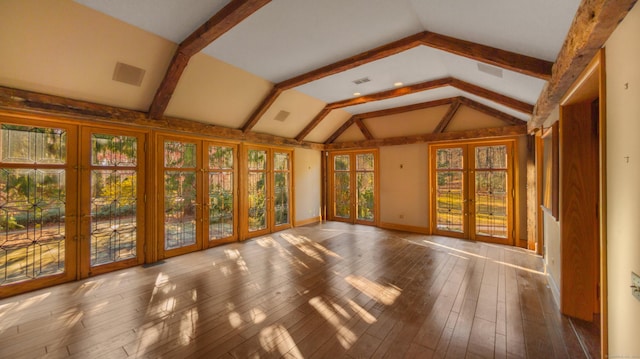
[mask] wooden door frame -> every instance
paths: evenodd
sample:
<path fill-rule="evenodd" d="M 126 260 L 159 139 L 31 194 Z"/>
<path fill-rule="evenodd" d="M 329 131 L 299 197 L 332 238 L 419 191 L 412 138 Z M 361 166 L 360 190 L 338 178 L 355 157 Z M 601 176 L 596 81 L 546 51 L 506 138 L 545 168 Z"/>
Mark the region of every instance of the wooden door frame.
<path fill-rule="evenodd" d="M 80 131 L 80 199 L 80 232 L 82 240 L 79 247 L 80 279 L 95 275 L 142 264 L 145 260 L 145 247 L 147 238 L 145 229 L 146 213 L 146 166 L 147 132 L 129 128 L 125 129 L 108 125 L 102 126 L 81 126 Z M 139 203 L 136 207 L 136 243 L 137 257 L 127 260 L 91 267 L 90 240 L 90 230 L 85 220 L 90 218 L 91 184 L 90 162 L 91 158 L 91 135 L 94 133 L 129 136 L 137 138 L 138 163 L 136 180 L 137 202 Z M 126 170 L 127 166 L 121 169 Z"/>
<path fill-rule="evenodd" d="M 65 217 L 65 255 L 64 272 L 30 280 L 11 283 L 0 286 L 0 298 L 2 298 L 75 280 L 79 278 L 79 264 L 80 223 L 79 219 L 80 207 L 80 197 L 78 191 L 72 190 L 79 187 L 79 160 L 78 155 L 80 143 L 79 138 L 80 131 L 77 123 L 63 118 L 58 119 L 48 116 L 31 115 L 11 113 L 5 114 L 0 111 L 0 123 L 22 126 L 53 128 L 61 128 L 67 130 L 67 155 L 65 167 L 65 184 L 66 196 Z"/>
<path fill-rule="evenodd" d="M 598 235 L 599 253 L 598 257 L 599 263 L 597 277 L 600 283 L 599 298 L 600 306 L 600 329 L 601 357 L 608 357 L 608 293 L 607 270 L 607 221 L 606 216 L 607 210 L 606 179 L 606 73 L 605 50 L 601 48 L 563 97 L 560 103 L 560 107 L 576 102 L 585 101 L 589 95 L 590 81 L 597 80 L 597 93 L 599 105 L 598 136 L 596 140 L 599 148 L 598 157 L 598 203 L 599 231 Z M 562 271 L 562 281 L 570 280 Z M 562 219 L 560 219 L 561 231 L 563 226 Z"/>
<path fill-rule="evenodd" d="M 197 225 L 203 216 L 203 195 L 202 190 L 198 190 L 203 186 L 202 150 L 203 144 L 202 138 L 189 136 L 185 136 L 166 133 L 156 133 L 156 160 L 155 167 L 157 168 L 156 177 L 156 192 L 157 198 L 156 221 L 158 248 L 157 246 L 158 258 L 162 259 L 196 251 L 204 248 L 204 240 L 202 232 L 202 225 Z M 165 231 L 164 220 L 165 216 L 164 201 L 164 173 L 165 169 L 164 162 L 164 144 L 165 140 L 196 144 L 196 162 L 194 170 L 196 177 L 196 203 L 201 204 L 196 206 L 196 231 L 194 244 L 178 248 L 167 250 L 165 248 Z M 198 151 L 198 145 L 201 147 Z"/>
<path fill-rule="evenodd" d="M 238 168 L 240 164 L 240 144 L 236 142 L 224 141 L 209 139 L 203 139 L 202 152 L 202 157 L 203 161 L 202 166 L 205 177 L 203 180 L 203 189 L 204 193 L 208 193 L 208 189 L 205 185 L 209 184 L 207 177 L 210 172 L 215 172 L 208 167 L 208 152 L 209 146 L 224 146 L 233 148 L 233 169 L 230 171 L 233 175 L 233 235 L 229 237 L 211 240 L 209 230 L 209 212 L 211 204 L 209 200 L 209 196 L 204 196 L 203 201 L 203 229 L 207 234 L 207 239 L 204 243 L 204 248 L 209 248 L 223 244 L 237 241 L 239 237 L 239 203 L 240 205 L 238 182 L 239 181 Z"/>
<path fill-rule="evenodd" d="M 334 221 L 338 221 L 347 223 L 368 225 L 373 226 L 378 226 L 380 222 L 380 183 L 379 152 L 378 148 L 368 148 L 370 149 L 343 150 L 327 151 L 326 161 L 326 168 L 327 188 L 326 192 L 327 202 L 325 208 L 327 220 Z M 365 154 L 371 152 L 374 156 L 374 220 L 370 221 L 358 220 L 356 210 L 356 174 L 357 172 L 355 159 L 357 154 Z M 350 155 L 350 170 L 351 206 L 351 217 L 347 219 L 335 216 L 334 199 L 334 173 L 333 158 L 338 155 Z"/>
<path fill-rule="evenodd" d="M 457 238 L 464 239 L 469 238 L 470 227 L 469 223 L 468 206 L 465 199 L 469 197 L 469 187 L 468 182 L 469 178 L 468 171 L 468 142 L 448 142 L 429 144 L 428 149 L 429 166 L 428 166 L 430 186 L 429 197 L 430 228 L 432 234 Z M 463 185 L 462 189 L 463 197 L 463 217 L 462 224 L 463 228 L 462 232 L 447 231 L 438 229 L 437 225 L 436 206 L 436 197 L 437 172 L 435 168 L 437 162 L 436 155 L 438 149 L 444 149 L 447 148 L 461 148 L 463 152 L 463 168 L 461 168 Z"/>

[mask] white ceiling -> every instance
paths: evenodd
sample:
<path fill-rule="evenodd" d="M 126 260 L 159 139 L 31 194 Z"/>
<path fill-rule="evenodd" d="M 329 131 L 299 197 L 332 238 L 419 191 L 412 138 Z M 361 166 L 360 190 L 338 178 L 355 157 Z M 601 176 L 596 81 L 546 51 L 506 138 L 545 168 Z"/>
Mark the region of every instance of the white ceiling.
<path fill-rule="evenodd" d="M 503 69 L 501 78 L 482 72 L 478 70 L 478 62 L 438 50 L 424 46 L 419 46 L 396 55 L 343 72 L 297 87 L 297 90 L 329 103 L 353 97 L 354 91 L 366 95 L 395 88 L 393 83 L 400 82 L 407 85 L 449 77 L 453 77 L 531 104 L 535 103 L 546 81 Z M 368 77 L 372 81 L 357 85 L 352 80 Z"/>
<path fill-rule="evenodd" d="M 581 0 L 273 0 L 205 48 L 204 53 L 272 82 L 277 83 L 318 68 L 423 31 L 430 31 L 554 62 Z M 530 104 L 535 104 L 546 82 L 542 80 L 506 70 L 498 77 L 479 71 L 476 61 L 423 46 L 297 87 L 298 91 L 327 103 L 352 98 L 354 92 L 369 94 L 393 88 L 396 81 L 408 85 L 445 77 L 453 77 Z M 99 11 L 178 43 L 229 2 L 224 0 L 74 0 Z M 350 107 L 346 111 L 355 114 L 455 96 L 464 96 L 521 119 L 528 120 L 530 116 L 453 88 L 447 87 L 392 99 Z M 369 76 L 371 82 L 356 86 L 352 81 Z"/>
<path fill-rule="evenodd" d="M 102 0 L 73 0 L 77 2 L 137 27 L 177 43 L 182 41 L 221 9 L 231 1 L 228 0 Z"/>

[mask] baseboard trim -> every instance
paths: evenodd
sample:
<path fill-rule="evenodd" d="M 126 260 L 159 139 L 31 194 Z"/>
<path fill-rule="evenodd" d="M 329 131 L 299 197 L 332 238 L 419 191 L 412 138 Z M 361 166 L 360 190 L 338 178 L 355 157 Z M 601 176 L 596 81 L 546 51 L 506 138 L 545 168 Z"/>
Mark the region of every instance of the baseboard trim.
<path fill-rule="evenodd" d="M 421 234 L 430 234 L 430 231 L 428 227 L 411 226 L 407 225 L 397 224 L 394 223 L 380 222 L 379 225 L 380 228 L 395 230 Z"/>
<path fill-rule="evenodd" d="M 554 301 L 559 311 L 560 309 L 560 293 L 559 288 L 557 284 L 549 273 L 547 273 L 547 281 L 551 290 Z"/>
<path fill-rule="evenodd" d="M 296 221 L 294 224 L 295 227 L 302 226 L 315 223 L 321 222 L 321 216 L 317 216 L 312 218 L 306 219 L 300 221 Z"/>

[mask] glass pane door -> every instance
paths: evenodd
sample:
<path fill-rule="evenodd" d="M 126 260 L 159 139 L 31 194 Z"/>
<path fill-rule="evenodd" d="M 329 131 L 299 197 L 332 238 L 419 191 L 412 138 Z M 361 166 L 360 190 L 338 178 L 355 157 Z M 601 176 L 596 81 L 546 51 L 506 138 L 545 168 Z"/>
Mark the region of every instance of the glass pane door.
<path fill-rule="evenodd" d="M 198 186 L 197 172 L 198 152 L 198 147 L 196 143 L 185 142 L 174 140 L 165 140 L 163 154 L 164 170 L 163 179 L 164 209 L 163 213 L 164 237 L 164 248 L 165 254 L 173 255 L 183 253 L 187 251 L 198 249 L 199 237 L 198 223 L 200 206 L 197 190 Z"/>
<path fill-rule="evenodd" d="M 474 181 L 474 230 L 475 236 L 490 237 L 497 239 L 505 239 L 509 236 L 508 232 L 509 208 L 509 194 L 508 149 L 508 145 L 495 145 L 491 146 L 478 146 L 474 147 L 475 176 Z"/>
<path fill-rule="evenodd" d="M 84 251 L 82 274 L 86 276 L 127 266 L 135 265 L 142 262 L 141 248 L 143 244 L 138 238 L 143 238 L 140 232 L 143 217 L 142 192 L 144 187 L 142 181 L 144 177 L 139 175 L 143 164 L 143 157 L 138 149 L 144 146 L 142 135 L 122 135 L 86 128 L 83 132 L 83 146 L 88 146 L 83 151 L 82 163 L 88 163 L 88 172 L 82 176 L 84 183 L 88 183 L 88 188 L 83 195 L 82 225 L 88 239 L 89 248 Z M 88 265 L 84 262 L 88 259 Z"/>
<path fill-rule="evenodd" d="M 267 170 L 268 151 L 261 149 L 249 149 L 247 158 L 248 164 L 247 191 L 248 198 L 247 202 L 248 210 L 248 232 L 263 232 L 268 230 L 268 218 L 267 201 L 268 197 Z"/>
<path fill-rule="evenodd" d="M 333 214 L 336 219 L 351 219 L 351 173 L 350 168 L 351 156 L 347 154 L 345 155 L 337 155 L 333 157 L 333 167 L 334 171 L 333 186 Z"/>
<path fill-rule="evenodd" d="M 464 171 L 465 149 L 462 147 L 454 147 L 450 148 L 440 148 L 435 150 L 435 229 L 443 234 L 452 235 L 465 234 L 465 207 L 466 199 L 464 187 Z"/>
<path fill-rule="evenodd" d="M 208 146 L 207 156 L 208 160 L 208 175 L 207 179 L 208 195 L 208 237 L 210 245 L 225 242 L 236 239 L 236 207 L 235 165 L 236 147 L 231 145 L 210 144 Z"/>
<path fill-rule="evenodd" d="M 274 151 L 273 157 L 274 177 L 274 187 L 273 191 L 274 209 L 274 222 L 275 227 L 280 227 L 292 224 L 291 223 L 290 212 L 290 200 L 289 202 L 290 192 L 291 173 L 290 169 L 291 161 L 289 152 L 284 152 Z"/>
<path fill-rule="evenodd" d="M 77 188 L 74 171 L 69 170 L 75 161 L 66 150 L 75 146 L 75 136 L 73 128 L 54 128 L 5 124 L 0 127 L 0 297 L 21 291 L 69 280 L 75 278 L 75 251 L 71 241 L 75 236 L 76 215 L 74 203 L 77 199 L 75 191 L 68 191 L 68 188 Z"/>
<path fill-rule="evenodd" d="M 374 172 L 374 155 L 371 153 L 366 153 L 362 154 L 356 154 L 356 177 L 357 205 L 357 221 L 362 221 L 371 222 L 375 219 L 374 198 L 374 183 L 375 179 Z"/>

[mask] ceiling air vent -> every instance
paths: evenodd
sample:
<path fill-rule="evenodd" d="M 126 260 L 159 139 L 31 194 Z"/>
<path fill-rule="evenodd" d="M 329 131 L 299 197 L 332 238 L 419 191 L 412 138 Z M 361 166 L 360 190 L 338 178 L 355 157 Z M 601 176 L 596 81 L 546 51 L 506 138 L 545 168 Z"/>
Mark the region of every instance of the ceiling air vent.
<path fill-rule="evenodd" d="M 369 77 L 365 77 L 363 78 L 357 79 L 351 82 L 355 83 L 354 84 L 358 85 L 369 82 L 371 81 Z"/>
<path fill-rule="evenodd" d="M 290 112 L 282 110 L 275 116 L 274 121 L 284 122 L 286 119 L 290 114 Z"/>
<path fill-rule="evenodd" d="M 483 72 L 496 77 L 502 78 L 503 76 L 503 70 L 500 68 L 492 66 L 482 63 L 477 63 L 478 71 Z"/>
<path fill-rule="evenodd" d="M 140 86 L 146 71 L 140 68 L 130 65 L 119 62 L 117 62 L 113 75 L 113 80 L 136 86 Z"/>

